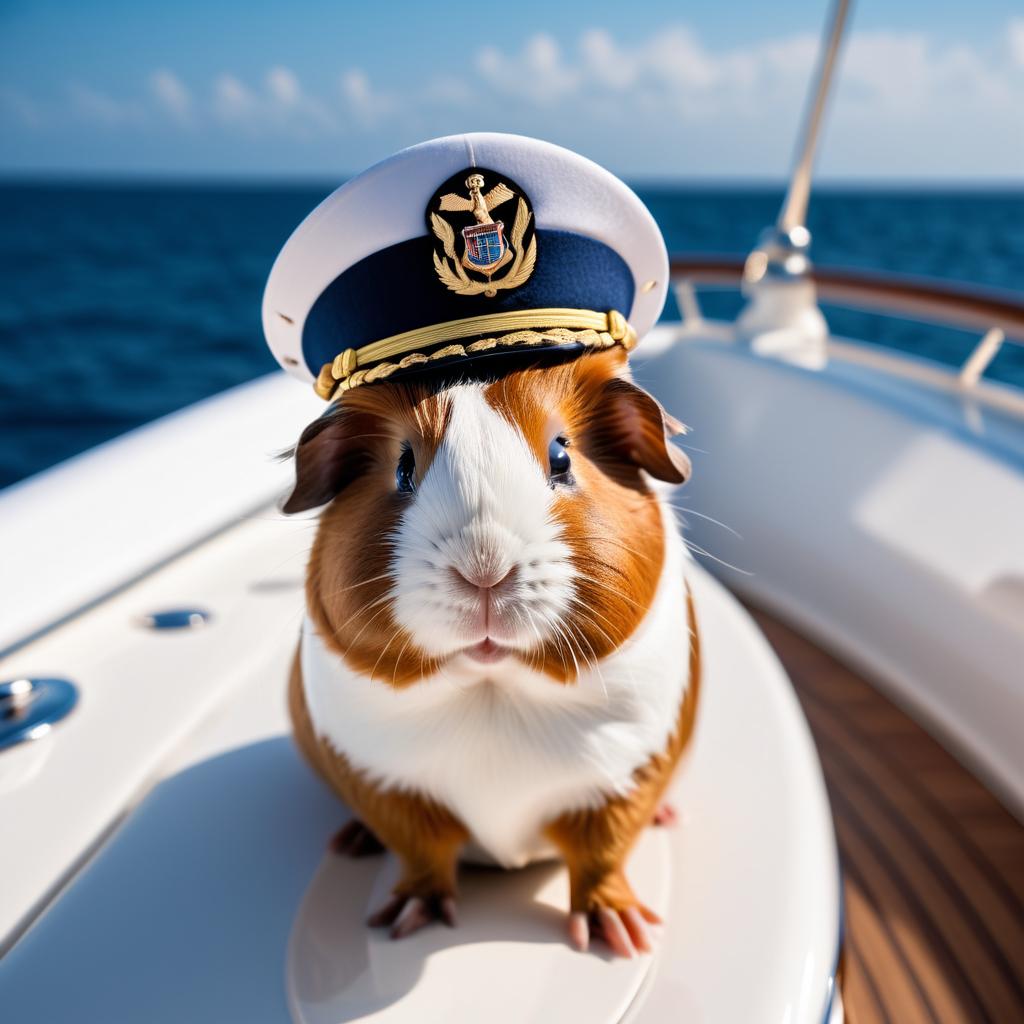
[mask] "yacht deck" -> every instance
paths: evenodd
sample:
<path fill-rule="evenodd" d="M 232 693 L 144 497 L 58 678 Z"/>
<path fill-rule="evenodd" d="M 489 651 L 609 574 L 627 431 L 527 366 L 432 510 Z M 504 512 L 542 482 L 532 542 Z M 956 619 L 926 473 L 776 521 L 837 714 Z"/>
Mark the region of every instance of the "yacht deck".
<path fill-rule="evenodd" d="M 842 985 L 850 1024 L 987 1021 L 996 1024 L 1024 1021 L 1024 827 L 949 753 L 916 722 L 848 668 L 769 615 L 751 610 L 792 678 L 817 743 L 830 794 L 844 874 L 846 926 Z"/>

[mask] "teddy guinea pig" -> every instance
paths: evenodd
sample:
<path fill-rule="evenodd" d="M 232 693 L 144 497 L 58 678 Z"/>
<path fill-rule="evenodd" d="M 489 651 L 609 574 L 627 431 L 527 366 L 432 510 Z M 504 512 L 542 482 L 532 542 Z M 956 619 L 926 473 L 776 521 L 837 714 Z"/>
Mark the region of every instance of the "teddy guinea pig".
<path fill-rule="evenodd" d="M 630 379 L 625 353 L 616 347 L 555 365 L 528 365 L 496 379 L 377 384 L 352 390 L 305 430 L 295 451 L 297 483 L 282 509 L 288 514 L 324 506 L 308 566 L 306 619 L 290 682 L 289 703 L 297 743 L 310 764 L 356 815 L 334 840 L 338 851 L 358 855 L 389 848 L 403 869 L 391 899 L 367 922 L 401 938 L 435 919 L 453 925 L 459 857 L 482 858 L 509 868 L 552 855 L 565 859 L 570 881 L 569 939 L 580 950 L 597 934 L 620 956 L 650 949 L 656 916 L 638 900 L 625 876 L 625 860 L 642 829 L 654 821 L 664 791 L 692 730 L 700 681 L 695 612 L 684 576 L 687 557 L 671 511 L 648 478 L 679 484 L 689 476 L 689 460 L 668 438 L 684 429 Z"/>

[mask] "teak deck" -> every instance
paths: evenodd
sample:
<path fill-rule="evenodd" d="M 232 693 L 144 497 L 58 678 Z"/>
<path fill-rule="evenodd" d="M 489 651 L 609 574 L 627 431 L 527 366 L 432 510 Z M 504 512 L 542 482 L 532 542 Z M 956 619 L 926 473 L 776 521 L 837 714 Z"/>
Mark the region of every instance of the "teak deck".
<path fill-rule="evenodd" d="M 849 669 L 769 615 L 752 612 L 790 674 L 816 739 L 830 794 L 844 876 L 846 927 L 842 985 L 849 1024 L 940 1022 L 1024 1022 L 1024 827 L 952 756 L 918 724 Z"/>

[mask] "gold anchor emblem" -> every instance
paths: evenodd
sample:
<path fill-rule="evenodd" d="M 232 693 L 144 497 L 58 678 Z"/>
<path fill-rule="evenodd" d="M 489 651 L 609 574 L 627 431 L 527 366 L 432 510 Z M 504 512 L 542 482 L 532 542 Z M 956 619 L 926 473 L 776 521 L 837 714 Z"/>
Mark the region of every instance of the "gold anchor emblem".
<path fill-rule="evenodd" d="M 434 235 L 441 244 L 443 255 L 435 249 L 433 256 L 436 273 L 443 284 L 456 294 L 495 296 L 499 289 L 511 289 L 523 284 L 532 274 L 536 259 L 536 235 L 524 246 L 524 241 L 532 216 L 525 196 L 520 194 L 510 239 L 505 239 L 503 222 L 492 219 L 491 211 L 517 196 L 517 192 L 503 182 L 498 182 L 485 195 L 485 176 L 474 170 L 465 180 L 468 197 L 450 191 L 436 198 L 437 210 L 472 216 L 472 222 L 461 228 L 463 251 L 460 257 L 456 253 L 456 235 L 452 225 L 433 210 L 429 212 L 429 222 Z M 499 278 L 494 275 L 510 264 L 508 272 Z M 482 276 L 483 280 L 471 277 L 470 273 Z"/>

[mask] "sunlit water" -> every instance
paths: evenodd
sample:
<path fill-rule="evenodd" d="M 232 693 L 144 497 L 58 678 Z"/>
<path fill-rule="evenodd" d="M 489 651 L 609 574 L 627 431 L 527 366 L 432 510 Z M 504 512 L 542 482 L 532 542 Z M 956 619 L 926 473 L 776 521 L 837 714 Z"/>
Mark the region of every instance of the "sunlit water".
<path fill-rule="evenodd" d="M 289 233 L 331 187 L 193 186 L 0 186 L 0 488 L 133 427 L 274 368 L 260 327 L 260 299 L 270 265 Z M 996 289 L 1024 289 L 1024 192 L 822 191 L 813 196 L 811 215 L 815 259 L 821 263 L 948 278 Z M 744 254 L 779 208 L 779 189 L 641 188 L 673 252 Z M 847 311 L 826 310 L 835 332 L 917 353 L 948 363 L 960 362 L 977 339 L 974 335 Z M 1008 346 L 992 367 L 993 376 L 1024 387 L 1024 350 Z M 716 293 L 703 297 L 708 315 L 731 316 L 739 306 L 736 294 Z"/>

